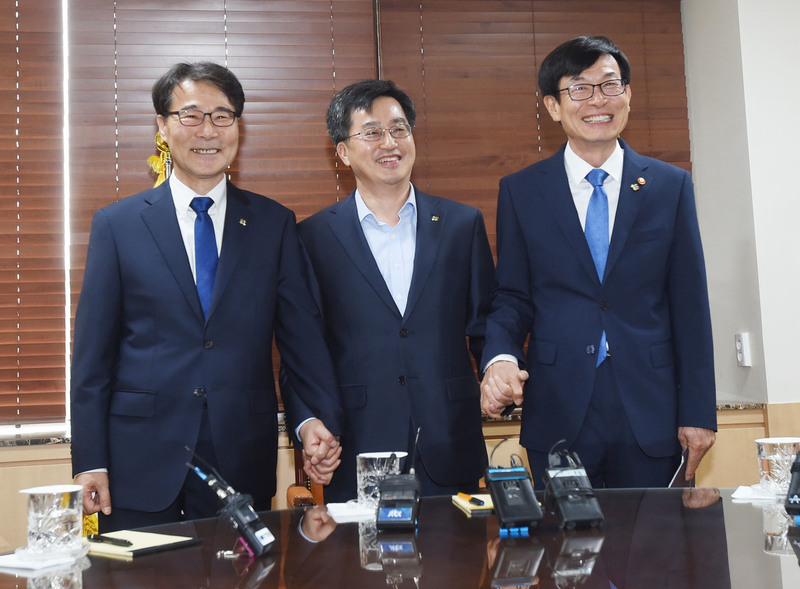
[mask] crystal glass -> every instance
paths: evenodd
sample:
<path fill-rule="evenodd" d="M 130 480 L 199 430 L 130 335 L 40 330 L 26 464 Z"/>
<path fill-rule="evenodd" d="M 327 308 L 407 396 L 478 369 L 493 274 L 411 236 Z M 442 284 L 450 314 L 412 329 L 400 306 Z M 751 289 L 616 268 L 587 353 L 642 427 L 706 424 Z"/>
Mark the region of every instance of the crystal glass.
<path fill-rule="evenodd" d="M 19 492 L 28 494 L 28 540 L 27 547 L 17 550 L 21 557 L 39 560 L 43 560 L 67 556 L 80 556 L 85 553 L 85 547 L 82 542 L 82 486 L 69 484 L 37 487 L 23 490 Z"/>
<path fill-rule="evenodd" d="M 82 578 L 83 570 L 89 568 L 90 564 L 87 557 L 82 557 L 71 565 L 54 571 L 48 567 L 47 572 L 31 577 L 27 578 L 27 589 L 82 589 Z"/>
<path fill-rule="evenodd" d="M 389 474 L 399 474 L 407 452 L 372 452 L 357 455 L 357 499 L 359 504 L 369 506 L 377 509 L 380 494 L 379 490 L 380 482 Z"/>
<path fill-rule="evenodd" d="M 763 516 L 764 552 L 768 554 L 789 555 L 793 555 L 793 550 L 788 535 L 788 530 L 793 521 L 791 517 L 788 516 L 782 503 L 778 503 L 762 506 Z"/>
<path fill-rule="evenodd" d="M 756 439 L 757 446 L 760 483 L 763 489 L 773 492 L 779 497 L 787 494 L 791 478 L 791 467 L 800 448 L 800 437 L 777 437 Z"/>
<path fill-rule="evenodd" d="M 373 519 L 373 521 L 363 521 L 358 523 L 359 529 L 359 554 L 361 567 L 366 570 L 378 571 L 382 570 L 382 565 L 380 559 L 380 548 L 378 540 L 378 533 L 376 523 Z"/>

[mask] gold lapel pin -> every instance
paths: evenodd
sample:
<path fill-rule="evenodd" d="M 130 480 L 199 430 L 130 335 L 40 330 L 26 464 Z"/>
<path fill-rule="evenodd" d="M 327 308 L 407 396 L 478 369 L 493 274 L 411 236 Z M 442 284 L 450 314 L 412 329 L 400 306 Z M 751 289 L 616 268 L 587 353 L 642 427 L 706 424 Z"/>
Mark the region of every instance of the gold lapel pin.
<path fill-rule="evenodd" d="M 640 176 L 637 180 L 638 185 L 642 186 L 646 184 L 646 182 L 645 178 L 641 177 Z"/>

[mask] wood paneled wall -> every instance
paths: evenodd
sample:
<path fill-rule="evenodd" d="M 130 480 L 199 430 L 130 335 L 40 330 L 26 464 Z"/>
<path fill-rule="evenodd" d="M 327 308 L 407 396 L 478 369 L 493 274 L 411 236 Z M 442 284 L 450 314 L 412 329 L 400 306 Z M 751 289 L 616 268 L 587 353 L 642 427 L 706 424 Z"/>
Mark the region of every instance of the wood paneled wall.
<path fill-rule="evenodd" d="M 632 113 L 625 137 L 635 150 L 690 168 L 680 4 L 674 0 L 610 0 L 601 4 L 588 0 L 310 0 L 254 2 L 250 0 L 83 0 L 69 3 L 68 72 L 62 72 L 59 0 L 3 2 L 0 125 L 0 156 L 10 165 L 0 180 L 0 209 L 5 229 L 0 246 L 0 421 L 15 423 L 40 419 L 34 406 L 56 399 L 55 419 L 63 419 L 64 323 L 63 247 L 65 217 L 68 221 L 71 316 L 78 301 L 91 217 L 98 208 L 151 186 L 155 179 L 146 162 L 154 153 L 155 117 L 149 95 L 153 82 L 177 61 L 212 60 L 229 66 L 240 78 L 247 92 L 240 153 L 231 170 L 233 181 L 288 205 L 301 219 L 347 195 L 355 185 L 351 173 L 337 161 L 325 129 L 325 112 L 332 95 L 354 81 L 379 76 L 392 79 L 411 94 L 418 108 L 417 158 L 413 180 L 424 190 L 481 208 L 494 245 L 495 201 L 499 178 L 551 154 L 564 141 L 562 132 L 541 107 L 536 87 L 537 67 L 546 54 L 559 43 L 579 34 L 603 34 L 615 40 L 632 62 Z M 64 104 L 60 84 L 66 76 L 69 84 L 66 150 L 62 136 Z M 68 157 L 68 179 L 61 174 L 63 158 Z"/>

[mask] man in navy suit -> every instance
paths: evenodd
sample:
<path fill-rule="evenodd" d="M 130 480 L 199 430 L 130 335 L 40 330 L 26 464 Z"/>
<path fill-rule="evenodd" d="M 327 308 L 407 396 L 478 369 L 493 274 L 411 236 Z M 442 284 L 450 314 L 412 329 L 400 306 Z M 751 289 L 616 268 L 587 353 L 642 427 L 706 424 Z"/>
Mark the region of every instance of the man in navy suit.
<path fill-rule="evenodd" d="M 237 153 L 244 92 L 234 73 L 217 64 L 204 62 L 176 65 L 152 87 L 160 135 L 170 148 L 175 170 L 167 182 L 98 210 L 93 220 L 82 290 L 76 314 L 72 369 L 72 461 L 77 483 L 84 485 L 84 507 L 87 513 L 101 512 L 100 531 L 212 516 L 220 507 L 216 496 L 185 463 L 194 461 L 206 472 L 213 466 L 236 490 L 253 496 L 255 509 L 268 509 L 276 488 L 278 405 L 271 358 L 273 334 L 297 394 L 308 409 L 300 435 L 305 447 L 307 472 L 318 482 L 326 482 L 341 453 L 334 436 L 340 420 L 333 367 L 324 341 L 321 319 L 311 293 L 293 213 L 272 200 L 240 189 L 226 180 L 225 172 Z M 201 213 L 194 210 L 199 197 L 210 197 L 208 242 L 211 255 L 195 254 Z M 187 447 L 205 462 L 198 462 L 186 451 Z"/>
<path fill-rule="evenodd" d="M 539 83 L 546 109 L 567 135 L 567 144 L 553 156 L 501 180 L 498 201 L 498 288 L 494 295 L 483 358 L 482 407 L 492 417 L 525 399 L 520 442 L 527 448 L 532 470 L 539 485 L 550 449 L 561 439 L 580 457 L 596 487 L 666 486 L 680 461 L 682 448 L 688 449 L 687 481 L 715 440 L 716 420 L 712 339 L 704 263 L 690 174 L 660 161 L 637 154 L 618 137 L 627 124 L 631 96 L 630 67 L 623 53 L 607 38 L 582 36 L 560 45 L 541 63 Z M 600 174 L 597 188 L 585 177 Z M 522 347 L 529 335 L 527 358 Z"/>
<path fill-rule="evenodd" d="M 421 428 L 415 466 L 424 495 L 450 494 L 460 490 L 476 491 L 487 462 L 480 407 L 480 391 L 469 351 L 479 361 L 485 330 L 485 318 L 494 281 L 494 266 L 482 216 L 478 209 L 426 194 L 409 182 L 415 158 L 413 101 L 390 81 L 367 80 L 349 86 L 334 96 L 327 114 L 327 127 L 340 160 L 352 169 L 358 188 L 345 199 L 300 222 L 299 231 L 319 286 L 319 299 L 326 327 L 326 337 L 334 361 L 345 418 L 341 439 L 343 461 L 325 492 L 326 501 L 342 501 L 356 497 L 355 455 L 362 452 L 411 450 L 414 431 Z"/>

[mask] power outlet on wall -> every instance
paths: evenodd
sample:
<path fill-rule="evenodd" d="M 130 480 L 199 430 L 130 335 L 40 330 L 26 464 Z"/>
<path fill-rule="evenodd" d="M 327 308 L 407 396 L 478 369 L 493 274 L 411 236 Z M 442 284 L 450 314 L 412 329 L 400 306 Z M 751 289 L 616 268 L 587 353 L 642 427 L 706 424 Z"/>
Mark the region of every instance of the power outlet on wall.
<path fill-rule="evenodd" d="M 742 367 L 748 367 L 752 366 L 752 362 L 750 348 L 749 332 L 735 333 L 735 346 L 737 366 Z"/>

